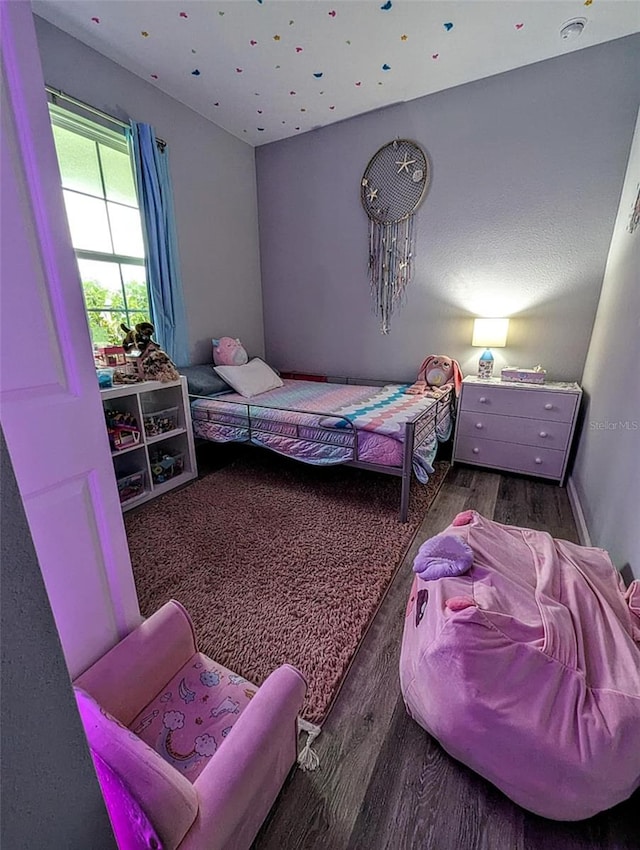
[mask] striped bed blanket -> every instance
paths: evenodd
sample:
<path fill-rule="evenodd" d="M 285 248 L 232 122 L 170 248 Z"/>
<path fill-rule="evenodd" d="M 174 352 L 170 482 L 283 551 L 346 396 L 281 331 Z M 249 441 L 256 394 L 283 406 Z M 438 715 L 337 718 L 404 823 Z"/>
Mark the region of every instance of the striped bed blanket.
<path fill-rule="evenodd" d="M 384 434 L 400 441 L 404 440 L 405 425 L 435 404 L 434 399 L 422 396 L 410 395 L 406 393 L 409 383 L 400 385 L 388 385 L 381 388 L 369 388 L 373 391 L 368 397 L 339 407 L 332 411 L 333 416 L 343 417 L 340 419 L 325 417 L 321 419 L 320 424 L 326 427 L 332 426 L 340 429 L 348 427 L 347 420 L 357 429 Z"/>
<path fill-rule="evenodd" d="M 353 457 L 353 446 L 357 446 L 358 460 L 385 466 L 402 467 L 405 424 L 437 403 L 433 399 L 409 395 L 404 392 L 408 384 L 379 387 L 285 380 L 283 386 L 248 399 L 234 393 L 195 398 L 191 403 L 195 437 L 220 442 L 250 442 L 309 463 L 324 465 L 349 462 Z M 428 434 L 422 433 L 413 452 L 413 466 L 417 479 L 425 484 L 432 471 L 438 442 L 447 440 L 451 432 L 453 420 L 449 400 L 445 399 L 439 410 L 435 422 L 430 416 L 427 423 Z"/>

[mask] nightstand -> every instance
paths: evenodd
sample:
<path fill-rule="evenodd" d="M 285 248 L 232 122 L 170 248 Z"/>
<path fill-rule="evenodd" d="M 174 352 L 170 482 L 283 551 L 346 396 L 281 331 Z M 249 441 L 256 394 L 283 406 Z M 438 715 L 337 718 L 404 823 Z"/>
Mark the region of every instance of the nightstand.
<path fill-rule="evenodd" d="M 483 379 L 468 375 L 463 382 L 459 402 L 452 462 L 461 462 L 556 480 L 563 484 L 582 393 L 577 383 L 549 382 L 541 385 L 505 382 L 498 378 Z"/>

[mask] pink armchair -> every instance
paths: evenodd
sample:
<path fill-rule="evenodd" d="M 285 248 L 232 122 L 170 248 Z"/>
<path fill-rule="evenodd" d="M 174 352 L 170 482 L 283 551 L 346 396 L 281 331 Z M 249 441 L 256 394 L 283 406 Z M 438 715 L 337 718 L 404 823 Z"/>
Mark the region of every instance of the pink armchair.
<path fill-rule="evenodd" d="M 251 844 L 297 757 L 297 719 L 307 687 L 302 675 L 288 664 L 275 670 L 259 688 L 198 652 L 190 617 L 179 603 L 171 600 L 73 682 L 78 705 L 119 848 L 157 848 L 173 850 L 246 850 Z"/>

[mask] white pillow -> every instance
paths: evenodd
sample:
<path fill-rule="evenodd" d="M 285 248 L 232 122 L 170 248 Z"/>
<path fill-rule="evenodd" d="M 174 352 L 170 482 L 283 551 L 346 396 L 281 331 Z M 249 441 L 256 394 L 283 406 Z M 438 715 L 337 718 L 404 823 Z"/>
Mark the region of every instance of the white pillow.
<path fill-rule="evenodd" d="M 258 358 L 254 358 L 246 364 L 237 366 L 215 366 L 213 370 L 238 393 L 247 398 L 252 397 L 284 385 L 279 376 L 263 361 Z"/>

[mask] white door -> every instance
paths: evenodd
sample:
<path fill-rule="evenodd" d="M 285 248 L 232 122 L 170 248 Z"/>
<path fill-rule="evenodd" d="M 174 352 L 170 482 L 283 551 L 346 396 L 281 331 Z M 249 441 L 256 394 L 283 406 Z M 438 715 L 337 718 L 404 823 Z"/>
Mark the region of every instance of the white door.
<path fill-rule="evenodd" d="M 79 277 L 68 230 L 30 3 L 3 1 L 1 10 L 2 76 L 1 130 L 0 387 L 0 413 L 2 424 L 70 674 L 73 678 L 141 621 L 94 367 Z"/>

